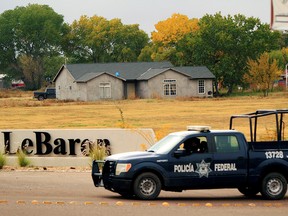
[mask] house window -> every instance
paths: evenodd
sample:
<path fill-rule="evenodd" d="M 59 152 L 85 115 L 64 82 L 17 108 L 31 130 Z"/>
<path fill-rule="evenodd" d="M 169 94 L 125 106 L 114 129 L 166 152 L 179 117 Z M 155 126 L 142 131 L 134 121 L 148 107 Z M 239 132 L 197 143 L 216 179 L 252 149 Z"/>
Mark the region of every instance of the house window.
<path fill-rule="evenodd" d="M 100 83 L 99 87 L 100 89 L 100 98 L 104 99 L 107 98 L 111 98 L 111 83 Z"/>
<path fill-rule="evenodd" d="M 164 92 L 164 96 L 172 96 L 176 95 L 176 80 L 172 79 L 168 79 L 164 80 L 164 87 L 163 85 Z"/>
<path fill-rule="evenodd" d="M 205 92 L 205 80 L 199 80 L 198 83 L 198 93 L 200 94 L 204 94 Z"/>

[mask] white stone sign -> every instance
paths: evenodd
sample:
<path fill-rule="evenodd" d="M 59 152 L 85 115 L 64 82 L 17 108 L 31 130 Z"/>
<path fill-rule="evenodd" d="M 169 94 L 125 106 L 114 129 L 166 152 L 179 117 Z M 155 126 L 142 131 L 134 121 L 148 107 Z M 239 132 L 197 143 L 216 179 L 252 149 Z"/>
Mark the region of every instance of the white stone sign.
<path fill-rule="evenodd" d="M 8 155 L 15 155 L 18 149 L 25 150 L 29 158 L 30 157 L 43 157 L 64 158 L 87 157 L 89 150 L 89 143 L 104 145 L 108 151 L 109 154 L 113 154 L 131 151 L 135 151 L 144 150 L 144 148 L 148 148 L 155 143 L 156 139 L 153 129 L 120 129 L 116 128 L 114 129 L 24 129 L 0 130 L 0 152 Z"/>

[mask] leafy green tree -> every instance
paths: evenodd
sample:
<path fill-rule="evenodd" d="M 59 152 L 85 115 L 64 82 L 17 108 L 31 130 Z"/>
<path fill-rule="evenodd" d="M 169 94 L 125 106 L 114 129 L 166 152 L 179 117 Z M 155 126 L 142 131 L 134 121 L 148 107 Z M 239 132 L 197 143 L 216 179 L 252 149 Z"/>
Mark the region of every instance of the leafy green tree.
<path fill-rule="evenodd" d="M 287 48 L 282 48 L 281 51 L 283 58 L 283 62 L 281 61 L 282 64 L 280 64 L 280 69 L 281 67 L 284 71 L 286 68 L 287 63 L 288 65 L 288 48 L 286 47 Z"/>
<path fill-rule="evenodd" d="M 249 72 L 244 75 L 244 79 L 250 84 L 252 89 L 262 91 L 264 95 L 264 97 L 268 96 L 269 91 L 273 88 L 274 81 L 278 79 L 282 72 L 280 71 L 278 67 L 278 63 L 276 59 L 271 59 L 268 54 L 269 53 L 265 52 L 256 60 L 248 59 L 248 66 Z"/>
<path fill-rule="evenodd" d="M 120 19 L 116 19 L 108 20 L 100 16 L 87 17 L 82 15 L 78 21 L 74 21 L 70 27 L 69 34 L 66 35 L 64 42 L 66 55 L 73 58 L 77 62 L 113 62 L 125 62 L 136 61 L 142 50 L 148 43 L 149 39 L 147 34 L 144 31 L 140 30 L 138 25 L 123 25 Z"/>
<path fill-rule="evenodd" d="M 44 60 L 44 72 L 45 70 L 44 77 L 46 86 L 48 86 L 50 84 L 62 65 L 66 63 L 64 62 L 67 62 L 67 58 L 66 60 L 65 57 L 61 56 L 53 56 L 51 57 L 45 57 Z"/>
<path fill-rule="evenodd" d="M 43 65 L 40 59 L 37 59 L 37 60 L 31 56 L 26 55 L 22 55 L 20 56 L 19 57 L 19 62 L 21 70 L 25 78 L 24 80 L 25 80 L 26 85 L 28 84 L 30 88 L 37 88 L 37 86 L 41 87 L 42 74 L 40 73 L 39 72 L 39 71 L 43 71 L 42 65 Z"/>
<path fill-rule="evenodd" d="M 274 59 L 277 60 L 278 66 L 280 68 L 284 70 L 285 69 L 285 65 L 287 60 L 285 59 L 286 53 L 285 49 L 284 48 L 281 50 L 274 50 L 269 53 L 270 59 Z"/>
<path fill-rule="evenodd" d="M 37 89 L 41 87 L 44 71 L 43 58 L 60 54 L 61 48 L 60 44 L 63 33 L 63 16 L 55 13 L 53 9 L 46 5 L 30 4 L 26 7 L 17 7 L 13 10 L 8 10 L 0 15 L 0 64 L 4 71 L 9 76 L 17 79 L 22 78 L 24 81 L 28 89 Z"/>
<path fill-rule="evenodd" d="M 169 60 L 175 65 L 178 66 L 191 66 L 195 65 L 194 52 L 194 44 L 196 43 L 195 40 L 195 34 L 192 32 L 187 34 L 175 44 L 175 49 L 171 56 Z"/>
<path fill-rule="evenodd" d="M 255 59 L 264 52 L 279 48 L 279 44 L 281 39 L 281 34 L 278 32 L 271 32 L 268 24 L 261 24 L 260 20 L 256 18 L 247 18 L 243 15 L 239 15 L 223 17 L 220 13 L 213 15 L 207 15 L 201 18 L 199 25 L 200 29 L 196 33 L 193 44 L 193 54 L 194 64 L 205 65 L 213 72 L 216 77 L 216 88 L 218 83 L 219 83 L 228 88 L 228 94 L 232 92 L 233 88 L 237 85 L 243 85 L 243 77 L 247 70 L 247 62 L 248 58 Z"/>
<path fill-rule="evenodd" d="M 141 51 L 140 55 L 138 57 L 138 61 L 147 62 L 151 62 L 152 60 L 153 46 L 152 44 L 148 44 L 150 45 L 145 46 Z"/>

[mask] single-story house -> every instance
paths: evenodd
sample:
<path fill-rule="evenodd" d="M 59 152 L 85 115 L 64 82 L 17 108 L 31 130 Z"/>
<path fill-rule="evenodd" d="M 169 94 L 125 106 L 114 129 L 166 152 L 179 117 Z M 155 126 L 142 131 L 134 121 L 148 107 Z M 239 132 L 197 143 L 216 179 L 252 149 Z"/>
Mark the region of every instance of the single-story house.
<path fill-rule="evenodd" d="M 4 79 L 6 75 L 4 74 L 0 74 L 0 89 L 4 88 Z"/>
<path fill-rule="evenodd" d="M 133 63 L 106 63 L 84 64 L 71 64 L 63 65 L 53 79 L 56 89 L 56 98 L 62 100 L 69 100 L 92 101 L 104 99 L 111 99 L 115 100 L 131 98 L 150 98 L 197 97 L 213 97 L 213 81 L 215 77 L 208 68 L 204 66 L 196 67 L 175 67 L 169 62 L 135 62 Z"/>

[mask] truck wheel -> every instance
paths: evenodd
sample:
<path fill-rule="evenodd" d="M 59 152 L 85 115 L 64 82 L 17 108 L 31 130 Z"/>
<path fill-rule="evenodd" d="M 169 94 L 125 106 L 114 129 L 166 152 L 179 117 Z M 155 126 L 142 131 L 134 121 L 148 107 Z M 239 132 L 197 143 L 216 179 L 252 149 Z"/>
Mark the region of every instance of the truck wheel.
<path fill-rule="evenodd" d="M 263 178 L 262 185 L 261 193 L 264 198 L 272 200 L 277 200 L 282 199 L 285 195 L 287 191 L 287 181 L 283 175 L 279 173 L 271 173 L 267 175 Z"/>
<path fill-rule="evenodd" d="M 161 182 L 157 175 L 153 174 L 154 173 L 146 172 L 148 173 L 143 173 L 138 176 L 135 180 L 133 187 L 134 191 L 134 193 L 139 199 L 148 200 L 154 199 L 157 198 L 161 190 Z"/>
<path fill-rule="evenodd" d="M 39 97 L 38 95 L 38 100 L 41 101 L 45 100 L 44 99 L 44 96 L 40 95 Z"/>
<path fill-rule="evenodd" d="M 244 196 L 248 197 L 252 197 L 256 196 L 259 192 L 259 189 L 252 188 L 246 187 L 242 187 L 238 188 L 239 192 L 243 194 Z"/>

